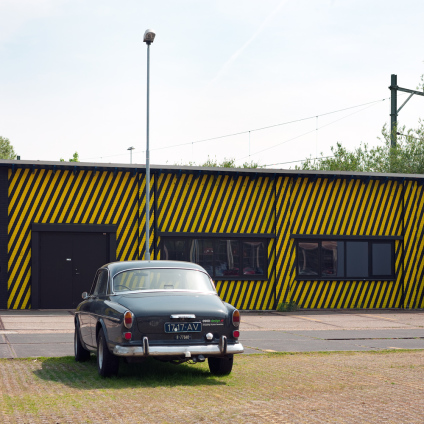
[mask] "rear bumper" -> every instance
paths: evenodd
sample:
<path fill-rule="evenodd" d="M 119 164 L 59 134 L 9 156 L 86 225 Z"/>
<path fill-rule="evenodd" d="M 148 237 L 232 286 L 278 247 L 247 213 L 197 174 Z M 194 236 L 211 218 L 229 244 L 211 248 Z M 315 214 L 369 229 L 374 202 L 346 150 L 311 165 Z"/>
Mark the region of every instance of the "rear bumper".
<path fill-rule="evenodd" d="M 118 356 L 130 357 L 143 356 L 174 356 L 178 357 L 183 356 L 187 358 L 198 355 L 211 356 L 220 356 L 228 354 L 234 354 L 243 353 L 244 349 L 241 343 L 227 344 L 226 336 L 222 336 L 218 345 L 191 345 L 168 346 L 164 345 L 160 346 L 150 346 L 147 337 L 143 337 L 143 346 L 126 346 L 116 345 L 113 350 L 113 353 Z"/>

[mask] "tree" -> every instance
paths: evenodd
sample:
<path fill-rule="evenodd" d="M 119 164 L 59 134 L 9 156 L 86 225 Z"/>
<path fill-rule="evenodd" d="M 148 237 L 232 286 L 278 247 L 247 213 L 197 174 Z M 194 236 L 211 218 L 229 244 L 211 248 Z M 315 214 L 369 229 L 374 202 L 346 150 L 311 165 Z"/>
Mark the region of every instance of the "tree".
<path fill-rule="evenodd" d="M 235 168 L 243 168 L 247 169 L 254 168 L 260 168 L 261 166 L 257 163 L 252 161 L 250 162 L 244 162 L 241 166 L 237 166 L 235 162 L 236 162 L 235 158 L 226 158 L 221 162 L 219 163 L 216 158 L 212 159 L 208 155 L 208 159 L 203 163 L 197 166 L 196 163 L 191 161 L 187 164 L 180 163 L 180 164 L 176 163 L 175 165 L 186 166 L 193 166 L 212 167 Z"/>
<path fill-rule="evenodd" d="M 336 147 L 331 147 L 332 156 L 328 157 L 324 157 L 322 153 L 320 158 L 315 159 L 309 158 L 304 161 L 301 166 L 296 166 L 296 169 L 303 170 L 315 170 L 368 172 L 391 173 L 424 174 L 424 121 L 420 120 L 418 128 L 406 130 L 405 126 L 397 128 L 397 143 L 396 147 L 391 147 L 390 132 L 386 124 L 382 129 L 382 137 L 379 137 L 380 145 L 370 149 L 366 143 L 361 143 L 359 147 L 351 151 L 343 147 L 341 143 L 337 143 Z"/>
<path fill-rule="evenodd" d="M 79 162 L 79 156 L 77 152 L 76 151 L 73 155 L 74 156 L 67 161 L 69 162 Z M 66 161 L 62 158 L 60 158 L 60 161 L 62 162 Z"/>
<path fill-rule="evenodd" d="M 17 157 L 13 147 L 11 144 L 9 139 L 4 137 L 0 136 L 0 159 L 12 160 L 17 158 L 15 157 Z"/>

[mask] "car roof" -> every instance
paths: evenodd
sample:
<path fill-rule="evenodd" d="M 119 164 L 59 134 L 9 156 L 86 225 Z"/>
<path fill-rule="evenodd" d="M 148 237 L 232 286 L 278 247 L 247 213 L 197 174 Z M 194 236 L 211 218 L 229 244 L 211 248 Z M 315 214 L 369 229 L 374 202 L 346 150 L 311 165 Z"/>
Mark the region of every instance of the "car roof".
<path fill-rule="evenodd" d="M 127 270 L 144 268 L 145 269 L 159 268 L 180 269 L 191 269 L 206 272 L 204 268 L 194 263 L 181 261 L 157 260 L 137 260 L 133 261 L 127 261 L 113 262 L 105 265 L 101 268 L 107 268 L 109 271 L 111 276 L 113 276 L 120 272 Z"/>

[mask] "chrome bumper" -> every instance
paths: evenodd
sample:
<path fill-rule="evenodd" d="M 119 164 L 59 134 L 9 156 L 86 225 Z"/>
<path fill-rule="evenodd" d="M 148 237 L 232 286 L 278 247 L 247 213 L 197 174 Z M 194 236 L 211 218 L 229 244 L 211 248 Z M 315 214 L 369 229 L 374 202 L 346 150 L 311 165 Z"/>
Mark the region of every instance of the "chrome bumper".
<path fill-rule="evenodd" d="M 229 354 L 234 354 L 243 353 L 244 349 L 241 343 L 227 344 L 227 340 L 225 336 L 222 336 L 218 345 L 201 345 L 157 346 L 150 346 L 147 337 L 143 337 L 143 346 L 124 346 L 116 345 L 113 350 L 113 353 L 118 356 L 180 356 L 182 355 L 187 358 L 198 355 L 211 356 L 219 356 Z"/>

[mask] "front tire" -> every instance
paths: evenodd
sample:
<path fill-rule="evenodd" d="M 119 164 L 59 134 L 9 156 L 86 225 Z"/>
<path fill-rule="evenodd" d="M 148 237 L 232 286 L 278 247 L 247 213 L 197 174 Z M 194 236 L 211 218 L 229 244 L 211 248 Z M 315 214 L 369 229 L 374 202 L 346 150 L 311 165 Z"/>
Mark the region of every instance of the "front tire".
<path fill-rule="evenodd" d="M 83 362 L 88 360 L 90 356 L 90 352 L 86 349 L 84 347 L 82 344 L 80 336 L 78 327 L 76 326 L 75 325 L 74 340 L 74 350 L 75 360 L 78 362 Z"/>
<path fill-rule="evenodd" d="M 227 355 L 229 356 L 221 357 L 209 357 L 208 359 L 208 363 L 211 374 L 218 376 L 223 376 L 228 375 L 231 373 L 233 365 L 233 355 Z"/>
<path fill-rule="evenodd" d="M 105 335 L 103 329 L 100 329 L 97 340 L 97 360 L 98 372 L 100 376 L 105 377 L 109 377 L 115 375 L 117 375 L 119 367 L 119 358 L 111 353 L 108 348 Z"/>

